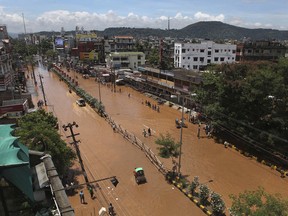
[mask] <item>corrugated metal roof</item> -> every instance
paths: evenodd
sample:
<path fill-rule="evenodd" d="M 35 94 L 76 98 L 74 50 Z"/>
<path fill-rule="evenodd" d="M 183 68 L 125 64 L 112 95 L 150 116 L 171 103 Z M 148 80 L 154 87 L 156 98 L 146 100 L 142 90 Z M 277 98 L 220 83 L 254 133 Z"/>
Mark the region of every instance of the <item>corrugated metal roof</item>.
<path fill-rule="evenodd" d="M 17 137 L 12 136 L 11 132 L 13 131 L 12 124 L 5 124 L 0 126 L 0 178 L 3 177 L 15 186 L 25 194 L 28 196 L 31 201 L 34 201 L 33 189 L 32 184 L 32 177 L 30 169 L 28 148 L 20 143 L 19 142 Z M 21 178 L 18 177 L 21 176 Z"/>

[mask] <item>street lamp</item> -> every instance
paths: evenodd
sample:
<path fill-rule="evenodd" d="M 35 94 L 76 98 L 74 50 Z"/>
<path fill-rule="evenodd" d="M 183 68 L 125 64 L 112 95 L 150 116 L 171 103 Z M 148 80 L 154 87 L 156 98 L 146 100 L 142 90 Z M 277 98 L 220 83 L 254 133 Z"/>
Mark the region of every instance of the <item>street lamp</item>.
<path fill-rule="evenodd" d="M 183 133 L 184 117 L 184 98 L 182 98 L 182 112 L 180 126 L 180 138 L 179 143 L 180 145 L 179 150 L 180 154 L 179 155 L 178 170 L 178 175 L 181 175 L 181 163 L 182 147 L 182 141 Z M 179 98 L 175 95 L 172 95 L 169 97 L 174 98 Z M 177 95 L 180 96 L 182 95 Z"/>

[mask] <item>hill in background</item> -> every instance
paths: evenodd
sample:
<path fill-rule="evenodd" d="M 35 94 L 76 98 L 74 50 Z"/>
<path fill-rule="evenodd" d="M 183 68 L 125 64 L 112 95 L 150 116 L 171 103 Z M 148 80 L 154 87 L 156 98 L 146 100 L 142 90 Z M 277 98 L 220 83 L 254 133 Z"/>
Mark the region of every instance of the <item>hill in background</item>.
<path fill-rule="evenodd" d="M 134 28 L 126 27 L 108 28 L 103 31 L 99 31 L 95 30 L 99 36 L 106 36 L 111 37 L 116 35 L 121 36 L 132 36 L 136 38 L 143 38 L 151 36 L 159 37 L 161 38 L 168 37 L 180 39 L 183 38 L 201 38 L 213 40 L 215 41 L 224 39 L 241 40 L 245 38 L 248 38 L 252 40 L 288 40 L 288 31 L 283 31 L 271 29 L 251 29 L 239 27 L 227 24 L 217 21 L 202 21 L 187 26 L 179 30 L 173 29 L 168 30 L 148 28 Z M 50 36 L 55 35 L 59 35 L 60 32 L 43 32 L 38 33 Z M 67 31 L 67 33 L 76 33 L 73 31 Z"/>
<path fill-rule="evenodd" d="M 240 40 L 245 38 L 249 38 L 253 40 L 288 40 L 288 31 L 284 31 L 269 29 L 251 29 L 239 27 L 231 25 L 216 21 L 210 21 L 208 22 L 199 22 L 189 25 L 184 28 L 177 30 L 174 29 L 170 30 L 155 29 L 147 28 L 108 28 L 103 31 L 98 31 L 98 34 L 103 36 L 126 35 L 130 35 L 134 37 L 141 37 L 156 36 L 161 37 L 184 38 L 203 38 L 213 40 L 218 40 L 229 39 Z"/>

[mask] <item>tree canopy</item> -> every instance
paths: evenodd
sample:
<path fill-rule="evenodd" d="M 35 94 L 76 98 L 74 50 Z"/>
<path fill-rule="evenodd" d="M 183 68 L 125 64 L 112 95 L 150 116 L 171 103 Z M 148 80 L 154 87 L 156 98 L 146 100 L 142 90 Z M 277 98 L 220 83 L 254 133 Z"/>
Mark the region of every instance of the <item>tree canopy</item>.
<path fill-rule="evenodd" d="M 15 130 L 15 135 L 19 137 L 20 141 L 30 149 L 45 152 L 51 155 L 54 163 L 57 168 L 58 173 L 62 174 L 72 165 L 72 161 L 76 158 L 76 156 L 72 149 L 66 145 L 66 144 L 61 138 L 56 128 L 57 124 L 57 118 L 54 117 L 52 113 L 48 113 L 43 110 L 38 110 L 38 111 L 25 115 L 19 119 L 18 124 L 19 127 Z"/>
<path fill-rule="evenodd" d="M 288 200 L 283 199 L 279 194 L 272 195 L 265 192 L 263 188 L 259 187 L 256 191 L 246 191 L 237 195 L 229 195 L 232 200 L 232 205 L 230 209 L 231 216 L 263 216 L 261 215 L 270 216 L 288 216 Z"/>
<path fill-rule="evenodd" d="M 158 147 L 159 151 L 159 155 L 164 158 L 177 157 L 178 157 L 180 153 L 179 150 L 180 144 L 175 142 L 175 141 L 169 133 L 168 132 L 165 136 L 162 134 L 160 134 L 160 137 L 156 139 L 155 143 L 159 145 L 161 147 Z"/>
<path fill-rule="evenodd" d="M 204 73 L 203 78 L 203 83 L 197 93 L 199 102 L 203 105 L 203 110 L 211 119 L 213 125 L 220 130 L 226 130 L 235 137 L 245 138 L 246 140 L 255 142 L 268 150 L 272 149 L 279 152 L 288 152 L 288 82 L 288 60 L 282 59 L 277 63 L 266 62 L 254 63 L 226 64 L 214 66 L 210 68 L 210 72 Z"/>

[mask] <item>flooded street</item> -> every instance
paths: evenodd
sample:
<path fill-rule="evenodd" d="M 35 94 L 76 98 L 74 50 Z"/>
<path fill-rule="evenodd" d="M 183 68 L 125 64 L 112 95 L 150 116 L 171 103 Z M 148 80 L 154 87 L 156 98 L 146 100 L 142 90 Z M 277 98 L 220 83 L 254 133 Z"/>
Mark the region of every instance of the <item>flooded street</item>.
<path fill-rule="evenodd" d="M 107 207 L 112 201 L 118 216 L 125 215 L 129 216 L 136 215 L 142 216 L 181 215 L 205 215 L 197 206 L 172 185 L 167 184 L 164 178 L 150 162 L 142 151 L 127 141 L 118 133 L 114 133 L 110 125 L 89 107 L 80 107 L 74 102 L 79 98 L 74 92 L 70 94 L 65 83 L 60 81 L 56 74 L 37 67 L 36 74 L 42 74 L 47 103 L 47 109 L 52 112 L 58 117 L 60 126 L 75 121 L 80 127 L 74 129 L 74 133 L 81 133 L 75 138 L 81 140 L 79 146 L 86 170 L 90 181 L 117 175 L 119 183 L 115 189 L 109 180 L 99 182 L 101 189 L 97 189 L 96 200 L 90 199 L 88 191 L 84 189 L 87 205 L 81 204 L 78 195 L 69 198 L 77 215 L 97 215 L 101 206 Z M 202 128 L 199 140 L 197 136 L 198 125 L 188 123 L 188 128 L 183 128 L 183 138 L 181 168 L 181 173 L 191 180 L 195 176 L 199 176 L 201 184 L 213 179 L 212 183 L 207 183 L 210 189 L 222 195 L 228 208 L 231 204 L 229 194 L 237 194 L 246 190 L 252 190 L 262 185 L 268 193 L 278 193 L 288 197 L 287 185 L 288 187 L 288 178 L 281 178 L 279 173 L 245 156 L 234 150 L 215 143 L 213 139 L 207 139 Z M 144 142 L 154 153 L 159 154 L 154 140 L 161 134 L 170 133 L 178 143 L 180 136 L 180 129 L 175 128 L 175 118 L 181 119 L 181 111 L 161 104 L 159 113 L 145 105 L 146 100 L 156 105 L 156 101 L 126 86 L 116 86 L 116 92 L 112 91 L 108 86 L 100 84 L 101 99 L 109 116 L 118 124 Z M 78 74 L 79 87 L 84 89 L 95 98 L 99 99 L 99 84 L 93 78 L 84 79 Z M 148 183 L 141 185 L 136 184 L 132 172 L 135 167 L 143 167 Z M 171 159 L 159 158 L 167 169 L 172 169 Z M 152 136 L 144 138 L 142 131 L 150 127 L 152 131 Z M 72 140 L 65 137 L 70 135 L 68 131 L 60 130 L 63 137 L 69 144 Z M 42 97 L 41 87 L 38 87 L 38 96 L 33 97 L 35 101 Z M 82 176 L 78 178 L 79 183 L 85 183 Z M 75 76 L 71 71 L 71 77 Z"/>

